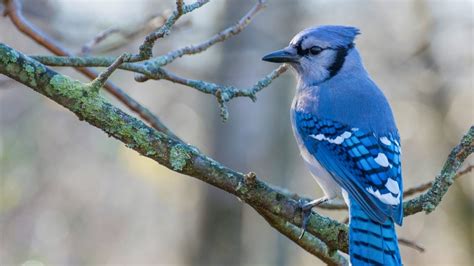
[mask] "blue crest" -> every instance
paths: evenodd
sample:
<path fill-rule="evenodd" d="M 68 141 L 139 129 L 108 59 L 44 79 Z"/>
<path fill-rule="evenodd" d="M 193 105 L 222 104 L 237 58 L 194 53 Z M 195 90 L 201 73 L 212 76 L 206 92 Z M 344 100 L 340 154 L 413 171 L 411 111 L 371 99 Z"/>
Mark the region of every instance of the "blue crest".
<path fill-rule="evenodd" d="M 353 43 L 354 40 L 357 35 L 360 34 L 360 30 L 357 28 L 349 26 L 329 25 L 325 25 L 306 29 L 302 31 L 293 38 L 292 43 L 295 43 L 305 38 L 310 37 L 326 43 L 330 46 L 335 48 L 338 47 L 345 47 Z"/>

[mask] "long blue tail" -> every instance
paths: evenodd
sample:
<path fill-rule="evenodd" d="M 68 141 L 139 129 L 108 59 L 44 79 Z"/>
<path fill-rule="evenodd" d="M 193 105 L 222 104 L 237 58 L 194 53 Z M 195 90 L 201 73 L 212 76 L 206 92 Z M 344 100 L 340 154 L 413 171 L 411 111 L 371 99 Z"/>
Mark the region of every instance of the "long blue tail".
<path fill-rule="evenodd" d="M 371 220 L 354 200 L 352 200 L 350 206 L 349 244 L 349 253 L 352 266 L 367 265 L 402 265 L 394 223 L 389 217 L 383 224 Z"/>

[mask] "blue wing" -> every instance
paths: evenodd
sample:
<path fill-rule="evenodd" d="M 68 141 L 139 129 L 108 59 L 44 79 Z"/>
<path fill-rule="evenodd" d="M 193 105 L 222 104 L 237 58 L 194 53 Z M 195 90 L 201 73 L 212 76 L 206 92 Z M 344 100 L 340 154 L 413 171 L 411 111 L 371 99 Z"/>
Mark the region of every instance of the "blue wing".
<path fill-rule="evenodd" d="M 381 136 L 342 124 L 335 121 L 324 119 L 319 119 L 308 113 L 297 112 L 295 116 L 298 129 L 308 150 L 333 177 L 337 183 L 349 193 L 351 197 L 357 201 L 370 218 L 382 224 L 388 217 L 401 225 L 403 217 L 402 199 L 403 187 L 401 173 L 400 150 L 399 138 L 396 132 Z"/>

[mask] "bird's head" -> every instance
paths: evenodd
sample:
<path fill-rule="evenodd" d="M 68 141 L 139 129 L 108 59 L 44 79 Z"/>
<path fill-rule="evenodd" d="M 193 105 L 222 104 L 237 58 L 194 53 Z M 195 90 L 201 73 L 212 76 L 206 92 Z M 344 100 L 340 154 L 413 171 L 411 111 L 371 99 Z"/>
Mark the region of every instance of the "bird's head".
<path fill-rule="evenodd" d="M 299 77 L 304 80 L 314 84 L 319 83 L 328 79 L 337 74 L 343 65 L 347 54 L 354 46 L 353 41 L 360 31 L 356 28 L 347 26 L 340 26 L 326 25 L 317 27 L 306 29 L 297 34 L 286 48 L 273 52 L 264 56 L 262 60 L 270 62 L 281 63 L 288 63 L 295 69 Z"/>

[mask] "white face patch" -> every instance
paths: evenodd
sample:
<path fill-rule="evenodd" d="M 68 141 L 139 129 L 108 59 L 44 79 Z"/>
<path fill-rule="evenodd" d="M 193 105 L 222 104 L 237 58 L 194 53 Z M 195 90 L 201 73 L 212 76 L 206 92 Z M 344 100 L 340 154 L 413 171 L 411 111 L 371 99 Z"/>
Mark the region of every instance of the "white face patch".
<path fill-rule="evenodd" d="M 376 163 L 383 167 L 389 167 L 390 165 L 390 164 L 385 154 L 383 153 L 378 153 L 377 157 L 375 158 L 374 159 Z"/>
<path fill-rule="evenodd" d="M 329 67 L 333 64 L 336 51 L 332 50 L 323 50 L 322 52 L 315 56 L 309 54 L 305 56 L 302 56 L 299 60 L 299 64 L 293 64 L 298 74 L 299 79 L 308 86 L 314 85 L 328 78 L 330 75 Z"/>
<path fill-rule="evenodd" d="M 396 196 L 398 197 L 394 197 L 391 193 L 381 194 L 379 190 L 375 190 L 371 187 L 366 188 L 366 189 L 369 193 L 373 195 L 377 198 L 382 202 L 386 204 L 393 205 L 399 205 L 400 203 L 400 193 Z"/>
<path fill-rule="evenodd" d="M 386 137 L 381 137 L 380 140 L 382 143 L 388 146 L 389 146 L 391 145 L 391 141 Z"/>
<path fill-rule="evenodd" d="M 389 178 L 386 183 L 385 186 L 391 193 L 395 194 L 399 194 L 400 192 L 400 190 L 397 182 L 394 180 L 390 178 Z"/>
<path fill-rule="evenodd" d="M 347 139 L 351 137 L 353 133 L 346 131 L 345 132 L 333 139 L 329 138 L 327 138 L 324 134 L 312 135 L 309 136 L 319 141 L 325 140 L 326 141 L 333 144 L 339 145 L 343 143 L 345 139 Z"/>

